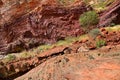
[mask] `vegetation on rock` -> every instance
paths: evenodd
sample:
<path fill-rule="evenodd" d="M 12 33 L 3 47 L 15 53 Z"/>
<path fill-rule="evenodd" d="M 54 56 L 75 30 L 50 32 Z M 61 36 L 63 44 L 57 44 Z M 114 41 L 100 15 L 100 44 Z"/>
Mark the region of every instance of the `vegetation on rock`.
<path fill-rule="evenodd" d="M 93 7 L 95 11 L 96 10 L 98 12 L 105 10 L 107 6 L 111 4 L 114 0 L 84 0 L 85 3 L 92 6 L 92 9 Z"/>
<path fill-rule="evenodd" d="M 102 39 L 96 41 L 96 47 L 99 48 L 103 46 L 105 46 L 106 42 L 105 40 L 100 40 Z"/>
<path fill-rule="evenodd" d="M 8 54 L 5 58 L 3 62 L 5 63 L 8 62 L 12 61 L 16 59 L 16 56 L 11 54 Z"/>
<path fill-rule="evenodd" d="M 101 34 L 100 30 L 97 28 L 98 29 L 94 29 L 89 32 L 89 36 L 93 39 L 95 39 L 97 36 Z"/>
<path fill-rule="evenodd" d="M 89 11 L 84 13 L 80 16 L 79 20 L 81 25 L 84 29 L 88 29 L 88 27 L 90 27 L 92 25 L 96 25 L 99 21 L 98 14 L 94 11 Z"/>
<path fill-rule="evenodd" d="M 108 61 L 105 64 L 106 58 L 109 60 L 108 56 L 106 56 L 104 61 L 103 58 L 104 54 L 109 53 L 111 53 L 106 55 L 113 55 L 112 57 L 110 61 L 112 62 L 113 60 L 113 56 L 114 56 L 120 57 L 120 53 L 114 54 L 114 55 L 112 53 L 117 51 L 118 48 L 119 53 L 120 51 L 119 49 L 120 45 L 120 26 L 113 27 L 117 24 L 115 23 L 110 21 L 110 25 L 111 27 L 105 28 L 104 29 L 102 24 L 102 29 L 101 27 L 100 29 L 98 25 L 101 20 L 101 15 L 103 15 L 102 19 L 105 19 L 104 14 L 108 18 L 112 16 L 119 21 L 120 19 L 114 17 L 119 17 L 120 11 L 117 12 L 120 8 L 110 9 L 110 12 L 107 16 L 107 10 L 105 14 L 99 13 L 107 8 L 105 7 L 108 6 L 113 0 L 51 0 L 44 0 L 43 3 L 45 2 L 47 3 L 37 7 L 39 0 L 37 0 L 36 4 L 37 5 L 32 8 L 36 8 L 34 9 L 30 9 L 31 12 L 29 14 L 29 8 L 27 9 L 28 11 L 25 10 L 26 15 L 23 16 L 19 15 L 20 19 L 16 20 L 11 25 L 7 25 L 5 26 L 0 29 L 1 31 L 0 44 L 1 42 L 0 49 L 2 51 L 12 51 L 10 52 L 6 52 L 5 57 L 1 52 L 0 59 L 0 78 L 10 78 L 15 75 L 19 75 L 14 77 L 15 78 L 22 75 L 28 71 L 34 68 L 39 65 L 43 65 L 38 69 L 34 71 L 40 70 L 39 75 L 35 74 L 36 77 L 36 75 L 41 79 L 48 80 L 48 79 L 52 80 L 52 78 L 56 79 L 57 80 L 61 79 L 59 76 L 63 77 L 65 74 L 65 79 L 76 79 L 77 80 L 83 78 L 81 77 L 77 79 L 77 75 L 67 75 L 66 73 L 72 73 L 79 72 L 77 66 L 76 68 L 76 64 L 79 68 L 78 61 L 79 59 L 80 61 L 80 66 L 82 61 L 83 62 L 80 70 L 82 70 L 81 72 L 85 72 L 83 71 L 90 68 L 92 69 L 91 65 L 94 63 L 89 62 L 92 61 L 90 60 L 95 61 L 94 65 L 99 62 L 98 58 L 100 58 L 103 63 L 99 66 L 98 64 L 98 71 L 95 73 L 94 70 L 95 72 L 97 68 L 94 69 L 90 72 L 97 74 L 102 71 L 99 68 L 100 67 L 107 69 L 107 68 L 112 70 L 111 66 L 109 66 L 114 64 L 109 64 L 107 67 Z M 104 75 L 100 76 L 98 75 L 98 79 L 100 79 L 99 77 L 110 78 L 114 79 L 114 75 L 113 78 L 111 76 L 116 72 L 108 71 L 109 72 Z M 17 3 L 19 11 L 23 14 L 22 10 L 21 3 L 18 1 Z M 35 5 L 35 0 L 33 2 L 29 2 L 25 0 L 25 4 L 27 3 L 31 4 L 31 6 Z M 116 69 L 114 69 L 120 73 L 118 65 L 115 64 Z M 60 75 L 63 68 L 65 73 Z M 84 32 L 81 28 L 81 27 L 88 33 L 84 34 Z M 67 67 L 66 63 L 72 65 Z M 110 72 L 114 73 L 109 76 L 111 77 L 108 76 Z M 76 2 L 78 5 L 80 1 L 81 2 L 79 6 L 77 5 L 76 7 Z M 85 73 L 85 77 L 84 74 L 80 76 L 84 76 L 86 79 L 86 75 Z M 45 1 L 47 1 L 51 4 L 49 6 L 47 2 Z M 58 73 L 54 76 L 57 78 L 53 78 L 55 73 Z M 32 80 L 31 76 L 27 78 Z M 54 2 L 55 1 L 55 6 L 53 3 L 52 5 L 52 1 Z M 70 70 L 72 70 L 72 69 L 76 70 L 75 72 Z M 91 77 L 95 77 L 93 75 L 89 77 L 92 79 Z M 18 14 L 16 13 L 11 16 L 13 16 Z M 9 47 L 6 45 L 10 43 Z M 108 23 L 111 19 L 108 19 Z M 107 20 L 103 20 L 104 23 Z M 50 65 L 46 67 L 47 66 L 50 62 Z M 84 1 L 83 4 L 82 5 L 82 1 Z M 108 15 L 111 14 L 112 9 L 112 15 Z M 2 56 L 4 58 L 1 58 L 1 54 Z M 51 65 L 51 62 L 55 62 L 53 63 Z M 53 72 L 53 68 L 55 69 Z M 87 76 L 89 75 L 87 72 Z M 70 78 L 69 77 L 73 77 L 74 78 Z M 8 79 L 6 80 L 10 80 L 12 79 Z M 84 4 L 85 1 L 86 4 Z M 75 1 L 75 6 L 74 4 Z M 10 11 L 13 12 L 15 11 Z M 1 48 L 4 47 L 6 48 Z M 45 66 L 44 64 L 45 61 Z M 60 66 L 57 65 L 59 64 Z M 59 69 L 57 68 L 60 67 Z M 46 79 L 44 78 L 47 77 Z M 115 79 L 118 80 L 120 79 Z"/>

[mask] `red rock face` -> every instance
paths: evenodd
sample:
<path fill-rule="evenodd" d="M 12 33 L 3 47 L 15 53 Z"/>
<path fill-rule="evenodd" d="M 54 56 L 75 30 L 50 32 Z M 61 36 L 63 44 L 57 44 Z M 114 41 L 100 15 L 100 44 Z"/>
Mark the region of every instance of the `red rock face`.
<path fill-rule="evenodd" d="M 81 14 L 90 9 L 83 3 L 81 3 L 70 7 L 66 7 L 60 6 L 56 4 L 52 5 L 54 4 L 48 5 L 50 4 L 39 4 L 39 7 L 37 7 L 33 10 L 30 12 L 28 11 L 27 13 L 26 10 L 24 2 L 21 7 L 21 4 L 19 7 L 21 8 L 16 8 L 18 9 L 14 11 L 14 7 L 12 10 L 9 11 L 13 13 L 6 13 L 7 17 L 6 15 L 5 19 L 8 20 L 7 23 L 4 21 L 2 22 L 3 26 L 1 26 L 0 31 L 1 36 L 0 37 L 1 41 L 0 42 L 0 51 L 12 52 L 16 52 L 26 48 L 26 49 L 39 45 L 39 44 L 52 43 L 65 38 L 67 36 L 77 36 L 83 33 L 82 29 L 80 27 L 78 19 Z M 27 7 L 31 9 L 38 5 L 37 2 L 37 0 L 34 0 L 33 2 L 31 1 L 26 4 Z M 36 5 L 33 5 L 29 6 L 29 5 L 33 3 Z M 10 14 L 13 16 L 13 17 L 7 15 Z M 6 18 L 9 17 L 11 18 Z M 7 12 L 9 12 L 8 10 Z M 3 17 L 2 19 L 4 19 Z M 25 14 L 26 13 L 28 14 Z"/>
<path fill-rule="evenodd" d="M 13 31 L 9 30 L 10 32 L 6 33 L 5 28 L 6 28 L 7 30 L 10 25 L 10 23 L 13 27 L 15 23 L 15 20 L 17 23 L 16 19 L 17 21 L 19 17 L 20 18 L 25 15 L 25 14 L 30 12 L 32 10 L 39 5 L 40 1 L 38 0 L 0 0 L 0 32 L 1 34 L 0 41 L 1 39 L 0 44 L 1 44 L 0 47 L 0 52 L 1 50 L 4 51 L 4 48 L 2 48 L 7 46 L 7 41 L 6 39 L 9 39 L 7 37 L 9 36 L 10 39 L 9 40 L 13 39 L 12 38 L 11 33 Z M 6 38 L 5 40 L 5 36 Z M 11 34 L 8 34 L 9 33 Z"/>
<path fill-rule="evenodd" d="M 10 23 L 17 18 L 21 17 L 22 16 L 27 13 L 28 13 L 32 10 L 39 5 L 40 1 L 38 0 L 2 0 L 2 4 L 3 4 L 0 8 L 0 17 L 1 15 L 0 22 L 0 26 L 5 24 L 6 23 Z"/>
<path fill-rule="evenodd" d="M 4 3 L 0 0 L 0 8 L 3 4 Z"/>
<path fill-rule="evenodd" d="M 103 27 L 110 25 L 111 25 L 111 23 L 119 24 L 120 22 L 120 16 L 119 18 L 120 14 L 120 0 L 115 0 L 108 8 L 107 10 L 103 12 L 100 16 L 100 20 L 98 26 Z"/>

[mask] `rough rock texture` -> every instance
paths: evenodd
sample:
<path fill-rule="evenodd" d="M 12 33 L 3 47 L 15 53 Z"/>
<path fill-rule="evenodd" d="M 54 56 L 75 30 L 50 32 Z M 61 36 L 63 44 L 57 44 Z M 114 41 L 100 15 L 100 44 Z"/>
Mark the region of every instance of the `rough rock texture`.
<path fill-rule="evenodd" d="M 74 43 L 70 46 L 59 46 L 44 52 L 34 57 L 23 59 L 21 59 L 15 60 L 5 64 L 5 63 L 0 62 L 1 67 L 0 68 L 0 79 L 7 80 L 12 80 L 16 78 L 16 80 L 23 80 L 30 79 L 37 80 L 41 79 L 46 80 L 50 79 L 51 80 L 62 80 L 66 79 L 73 80 L 78 80 L 82 78 L 85 80 L 99 80 L 100 76 L 102 80 L 114 80 L 114 79 L 118 80 L 120 79 L 119 75 L 120 71 L 120 56 L 119 49 L 120 45 L 108 46 L 95 50 L 90 50 L 86 51 L 84 46 L 82 46 L 80 42 L 76 43 Z M 29 72 L 28 73 L 24 75 L 25 72 Z M 80 47 L 81 49 L 83 51 L 80 51 Z M 84 47 L 84 48 L 81 48 L 81 46 Z M 31 70 L 30 72 L 27 71 Z M 100 75 L 103 74 L 105 75 Z M 37 66 L 39 67 L 36 67 Z M 37 68 L 34 68 L 35 67 Z M 33 68 L 35 69 L 32 69 Z M 108 70 L 110 71 L 107 71 Z"/>
<path fill-rule="evenodd" d="M 0 79 L 8 80 L 12 80 L 17 77 L 24 74 L 26 72 L 30 70 L 40 64 L 44 62 L 50 58 L 62 55 L 67 54 L 70 54 L 72 50 L 70 48 L 63 46 L 55 48 L 54 48 L 50 50 L 48 50 L 48 51 L 43 53 L 39 55 L 34 57 L 35 58 L 30 57 L 32 58 L 21 59 L 15 60 L 5 64 L 1 62 L 0 61 L 0 65 L 2 65 L 2 67 L 0 67 Z M 67 50 L 67 53 L 66 52 Z"/>
<path fill-rule="evenodd" d="M 7 15 L 10 14 L 11 16 L 8 16 L 10 19 L 6 17 L 5 19 L 8 20 L 7 23 L 3 23 L 6 21 L 1 22 L 5 25 L 1 25 L 0 30 L 0 35 L 1 33 L 0 40 L 0 51 L 5 53 L 16 52 L 26 49 L 34 47 L 40 44 L 51 43 L 55 42 L 59 40 L 63 39 L 67 36 L 77 36 L 83 33 L 82 29 L 80 27 L 78 20 L 80 15 L 84 12 L 91 9 L 82 2 L 80 1 L 76 3 L 76 4 L 69 7 L 65 7 L 61 6 L 56 2 L 56 4 L 54 0 L 48 1 L 50 0 L 43 0 L 39 5 L 39 7 L 37 7 L 33 10 L 30 13 L 28 10 L 28 13 L 24 15 L 20 14 L 22 13 L 26 13 L 26 8 L 25 8 L 27 5 L 26 6 L 22 5 L 23 6 L 14 11 L 16 8 L 12 7 L 12 9 L 7 11 L 6 9 L 5 12 L 1 12 L 4 13 Z M 37 0 L 33 0 L 31 3 L 31 1 L 27 4 L 31 4 L 34 6 L 32 6 L 27 7 L 31 9 L 34 8 L 36 4 L 37 6 Z M 10 17 L 13 16 L 17 16 L 17 18 L 12 18 Z M 1 11 L 5 11 L 4 10 L 4 8 L 2 6 L 3 10 Z M 7 13 L 6 12 L 11 12 L 13 13 Z M 4 19 L 3 17 L 2 19 Z M 35 4 L 32 4 L 33 3 Z M 43 3 L 45 4 L 42 4 Z M 48 4 L 49 3 L 51 4 Z"/>
<path fill-rule="evenodd" d="M 101 31 L 102 35 L 100 35 L 96 38 L 101 39 L 106 41 L 106 45 L 116 45 L 120 44 L 120 31 L 108 31 L 105 29 L 101 29 Z"/>
<path fill-rule="evenodd" d="M 100 27 L 104 27 L 110 25 L 112 24 L 110 23 L 119 24 L 120 22 L 120 0 L 115 0 L 108 8 L 108 9 L 103 12 L 100 16 L 100 21 L 98 26 Z"/>
<path fill-rule="evenodd" d="M 91 54 L 89 56 L 85 56 L 87 53 L 83 53 L 71 54 L 59 56 L 52 58 L 51 58 L 37 67 L 33 69 L 24 75 L 15 79 L 16 80 L 30 80 L 28 79 L 37 80 L 41 79 L 46 80 L 82 80 L 80 79 L 85 80 L 120 80 L 120 55 L 113 51 L 111 52 L 107 52 L 107 53 L 96 51 L 96 52 L 93 51 L 87 54 Z M 103 53 L 104 53 L 104 57 L 103 54 Z M 98 55 L 99 53 L 100 55 Z M 102 56 L 100 56 L 101 54 Z"/>
<path fill-rule="evenodd" d="M 15 32 L 15 30 L 10 30 L 12 28 L 9 26 L 14 26 L 15 22 L 15 21 L 19 19 L 27 13 L 28 13 L 32 10 L 39 5 L 40 1 L 38 0 L 0 0 L 0 35 L 1 33 L 0 40 L 0 52 L 4 52 L 3 51 L 7 52 L 9 46 L 7 44 L 11 43 L 7 40 L 9 39 L 10 41 L 13 37 L 14 36 L 16 38 L 13 33 L 13 31 Z M 19 43 L 16 45 L 18 45 L 21 43 L 17 41 L 15 42 L 14 41 L 14 45 L 16 43 Z M 15 36 L 19 36 L 19 35 L 15 33 L 17 35 Z M 5 30 L 7 29 L 10 31 Z M 21 22 L 22 24 L 22 19 Z M 10 29 L 7 28 L 9 27 Z M 21 30 L 16 30 L 19 31 Z"/>
<path fill-rule="evenodd" d="M 0 0 L 0 26 L 5 25 L 3 24 L 12 22 L 12 20 L 13 20 L 20 17 L 29 12 L 39 5 L 40 1 L 41 0 Z"/>
<path fill-rule="evenodd" d="M 107 31 L 106 29 L 102 28 L 101 29 L 101 35 L 99 35 L 95 38 L 97 39 L 101 39 L 106 41 L 106 45 L 100 48 L 96 49 L 96 42 L 90 39 L 85 39 L 80 41 L 76 41 L 70 45 L 59 46 L 59 47 L 54 46 L 53 48 L 39 54 L 37 54 L 33 57 L 25 58 L 19 58 L 19 57 L 6 63 L 4 60 L 0 62 L 0 78 L 2 78 L 4 80 L 12 80 L 17 77 L 22 75 L 26 78 L 29 78 L 29 74 L 31 77 L 32 71 L 30 74 L 28 71 L 37 66 L 39 65 L 43 65 L 44 64 L 47 66 L 51 66 L 50 69 L 51 70 L 51 67 L 55 69 L 55 70 L 59 70 L 58 72 L 56 71 L 50 71 L 53 73 L 50 73 L 51 77 L 50 80 L 54 80 L 54 78 L 58 79 L 60 77 L 62 78 L 59 80 L 61 80 L 65 78 L 70 78 L 70 80 L 74 78 L 76 78 L 76 80 L 80 80 L 78 79 L 81 78 L 89 80 L 98 80 L 100 74 L 105 74 L 101 76 L 102 80 L 106 80 L 106 78 L 109 80 L 114 80 L 114 79 L 118 80 L 120 79 L 119 74 L 120 73 L 114 66 L 118 68 L 120 68 L 119 66 L 120 56 L 120 49 L 119 51 L 120 45 L 120 32 L 118 31 Z M 39 71 L 42 72 L 39 77 L 39 73 L 40 72 L 34 73 L 34 75 L 32 77 L 33 80 L 35 79 L 39 79 L 40 78 L 45 77 L 44 80 L 48 80 L 49 76 L 49 69 L 40 66 L 40 70 L 42 67 L 44 70 Z M 106 69 L 102 68 L 102 72 L 100 72 L 99 67 L 100 66 L 105 67 L 105 68 Z M 77 70 L 79 70 L 79 72 L 78 73 L 82 74 L 79 78 L 79 75 L 76 75 Z M 76 67 L 81 65 L 85 65 L 83 67 L 77 68 L 79 67 Z M 110 71 L 109 73 L 109 70 L 106 74 L 106 70 L 108 69 L 111 68 Z M 25 75 L 22 74 L 26 73 L 27 72 L 29 73 Z M 22 77 L 20 77 L 20 79 L 18 78 L 20 80 L 24 78 Z M 83 74 L 82 73 L 86 71 L 87 69 L 87 72 L 85 73 Z M 63 72 L 64 70 L 65 74 L 60 72 L 62 71 Z M 97 72 L 94 71 L 94 68 L 97 71 Z M 37 67 L 37 71 L 39 70 L 38 67 Z M 93 74 L 97 76 L 90 75 Z M 72 70 L 67 70 L 67 69 L 71 69 Z M 90 78 L 86 77 L 89 76 L 90 76 Z M 75 65 L 73 66 L 69 66 L 71 65 Z M 90 73 L 86 74 L 86 73 L 88 72 Z M 105 65 L 105 66 L 103 65 L 104 63 Z M 99 66 L 95 66 L 98 65 L 100 65 Z M 110 66 L 111 64 L 112 66 L 112 67 Z M 55 74 L 56 72 L 57 74 L 57 75 Z M 116 78 L 113 77 L 116 76 Z M 60 69 L 57 68 L 59 67 Z M 33 71 L 35 70 L 34 68 Z M 73 71 L 76 70 L 75 72 Z M 115 63 L 114 61 L 115 59 Z M 110 64 L 109 62 L 110 60 Z M 67 65 L 68 63 L 69 65 Z M 70 71 L 70 75 L 69 73 Z M 94 72 L 96 73 L 92 73 Z M 36 76 L 37 74 L 38 76 Z M 84 68 L 85 67 L 87 68 Z"/>

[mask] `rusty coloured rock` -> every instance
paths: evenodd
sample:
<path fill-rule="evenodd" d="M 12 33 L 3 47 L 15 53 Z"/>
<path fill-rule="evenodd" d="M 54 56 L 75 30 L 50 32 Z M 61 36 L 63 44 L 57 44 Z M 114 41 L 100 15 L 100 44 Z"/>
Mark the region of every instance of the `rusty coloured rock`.
<path fill-rule="evenodd" d="M 108 8 L 108 9 L 104 11 L 104 12 L 100 14 L 100 21 L 98 25 L 100 27 L 104 27 L 110 25 L 111 25 L 111 23 L 119 24 L 120 22 L 120 0 L 115 0 Z"/>
<path fill-rule="evenodd" d="M 84 12 L 89 10 L 90 9 L 89 6 L 87 6 L 82 2 L 79 4 L 73 6 L 65 7 L 55 4 L 45 4 L 45 1 L 43 5 L 42 3 L 41 5 L 40 2 L 38 7 L 37 0 L 34 1 L 32 0 L 34 2 L 29 3 L 30 4 L 35 4 L 36 3 L 36 8 L 33 10 L 34 5 L 33 6 L 31 5 L 32 9 L 31 11 L 26 14 L 22 15 L 15 11 L 13 11 L 17 14 L 10 13 L 12 14 L 10 15 L 17 16 L 17 18 L 12 18 L 8 19 L 7 23 L 6 23 L 2 26 L 1 24 L 0 31 L 0 35 L 1 33 L 0 40 L 0 51 L 4 53 L 18 52 L 24 50 L 22 49 L 27 49 L 38 46 L 38 45 L 48 43 L 52 43 L 57 41 L 63 39 L 68 36 L 77 36 L 83 34 L 83 30 L 80 27 L 79 21 L 79 16 Z M 21 6 L 21 7 L 23 11 L 20 11 L 26 13 L 25 12 L 24 9 L 25 5 Z M 16 9 L 18 9 L 20 10 L 20 7 Z M 50 0 L 45 0 L 48 1 Z M 30 7 L 27 8 L 29 8 L 31 9 Z M 9 10 L 12 11 L 14 10 Z"/>

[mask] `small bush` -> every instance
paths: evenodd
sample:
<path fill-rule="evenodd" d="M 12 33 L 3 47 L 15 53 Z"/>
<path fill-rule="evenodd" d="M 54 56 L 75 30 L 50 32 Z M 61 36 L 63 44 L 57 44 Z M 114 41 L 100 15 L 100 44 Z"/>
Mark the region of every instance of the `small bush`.
<path fill-rule="evenodd" d="M 82 27 L 83 26 L 85 28 L 91 25 L 96 25 L 97 24 L 99 20 L 98 15 L 95 11 L 89 11 L 84 13 L 80 16 L 79 20 Z"/>
<path fill-rule="evenodd" d="M 11 55 L 9 54 L 7 58 L 7 59 L 11 60 L 15 60 L 16 56 L 15 55 Z"/>
<path fill-rule="evenodd" d="M 100 40 L 96 41 L 96 47 L 99 48 L 103 46 L 105 46 L 106 42 L 105 40 Z"/>
<path fill-rule="evenodd" d="M 9 54 L 3 59 L 3 62 L 6 62 L 4 63 L 15 60 L 16 58 L 16 56 L 11 54 Z"/>
<path fill-rule="evenodd" d="M 102 34 L 101 33 L 99 29 L 94 29 L 89 32 L 89 36 L 93 38 L 94 40 L 98 35 Z"/>

